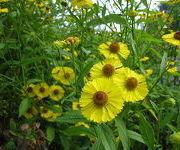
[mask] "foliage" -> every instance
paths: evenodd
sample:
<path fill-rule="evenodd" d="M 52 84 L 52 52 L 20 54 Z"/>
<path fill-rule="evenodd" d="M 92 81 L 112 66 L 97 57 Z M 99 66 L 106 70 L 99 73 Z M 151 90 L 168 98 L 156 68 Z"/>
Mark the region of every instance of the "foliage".
<path fill-rule="evenodd" d="M 89 3 L 88 7 L 78 4 L 81 8 L 72 6 L 71 1 L 58 0 L 54 1 L 30 0 L 12 0 L 6 1 L 0 0 L 0 108 L 0 149 L 31 149 L 35 150 L 46 149 L 83 150 L 87 149 L 98 150 L 117 150 L 121 149 L 128 150 L 144 149 L 155 150 L 169 149 L 178 150 L 180 126 L 180 82 L 179 61 L 180 51 L 179 46 L 172 45 L 163 40 L 161 36 L 174 30 L 175 33 L 178 29 L 178 25 L 179 3 L 173 3 L 172 1 L 164 2 L 169 9 L 164 12 L 149 9 L 151 4 L 148 0 L 140 0 L 142 1 L 128 0 L 98 1 L 93 4 Z M 104 123 L 97 123 L 87 120 L 82 114 L 78 104 L 83 88 L 90 79 L 89 73 L 94 64 L 104 60 L 104 56 L 99 51 L 99 45 L 108 41 L 112 41 L 125 43 L 130 51 L 130 55 L 127 59 L 119 58 L 124 66 L 132 69 L 144 76 L 148 85 L 149 93 L 143 100 L 135 102 L 125 102 L 122 111 L 111 121 Z M 64 90 L 63 94 L 59 92 L 61 99 L 56 98 L 52 99 L 45 95 L 39 95 L 38 91 L 55 92 L 56 89 L 52 89 L 51 85 L 60 85 Z M 63 78 L 58 79 L 51 71 L 59 66 L 68 68 L 71 68 L 71 73 L 65 75 L 62 73 Z M 71 81 L 63 82 L 69 76 L 73 77 Z M 29 92 L 35 88 L 35 95 Z M 151 69 L 152 73 L 148 73 L 147 69 Z M 175 67 L 175 71 L 169 70 Z M 148 57 L 148 60 L 141 58 Z"/>

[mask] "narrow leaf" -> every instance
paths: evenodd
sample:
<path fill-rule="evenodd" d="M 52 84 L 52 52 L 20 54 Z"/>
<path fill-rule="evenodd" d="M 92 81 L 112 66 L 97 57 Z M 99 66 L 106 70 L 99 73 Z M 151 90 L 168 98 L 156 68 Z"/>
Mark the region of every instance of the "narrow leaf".
<path fill-rule="evenodd" d="M 150 150 L 154 150 L 155 140 L 154 133 L 153 129 L 151 125 L 145 118 L 143 115 L 144 114 L 141 114 L 140 119 L 140 131 L 143 139 L 145 143 L 148 147 Z"/>
<path fill-rule="evenodd" d="M 126 127 L 122 119 L 120 118 L 116 118 L 115 123 L 117 127 L 120 138 L 122 143 L 123 147 L 124 150 L 129 150 L 130 148 L 128 135 Z"/>

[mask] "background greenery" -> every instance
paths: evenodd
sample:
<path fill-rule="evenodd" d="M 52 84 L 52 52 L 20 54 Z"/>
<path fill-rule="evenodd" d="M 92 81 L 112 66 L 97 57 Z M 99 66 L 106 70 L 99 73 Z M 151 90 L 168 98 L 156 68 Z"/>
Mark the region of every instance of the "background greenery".
<path fill-rule="evenodd" d="M 177 31 L 179 28 L 179 4 L 170 4 L 166 2 L 160 5 L 160 10 L 163 10 L 170 15 L 164 18 L 160 16 L 153 17 L 158 12 L 150 10 L 149 1 L 143 0 L 139 2 L 132 0 L 127 1 L 115 0 L 111 3 L 104 1 L 95 3 L 91 9 L 75 9 L 71 7 L 70 1 L 65 1 L 57 0 L 56 2 L 48 1 L 47 7 L 50 9 L 50 13 L 43 11 L 41 7 L 34 5 L 34 2 L 23 0 L 12 0 L 8 2 L 0 3 L 1 8 L 9 8 L 9 13 L 0 13 L 0 120 L 0 149 L 46 149 L 83 150 L 87 149 L 100 150 L 130 149 L 137 150 L 141 149 L 162 150 L 179 149 L 180 135 L 171 141 L 169 138 L 171 134 L 180 132 L 180 93 L 179 78 L 180 72 L 170 73 L 166 71 L 166 62 L 170 60 L 176 62 L 177 67 L 179 64 L 179 48 L 162 41 L 161 36 L 172 30 Z M 84 82 L 84 78 L 88 73 L 93 64 L 102 59 L 98 52 L 98 48 L 99 44 L 113 39 L 126 43 L 131 51 L 131 56 L 124 63 L 126 66 L 145 74 L 145 69 L 152 69 L 154 72 L 147 80 L 148 85 L 150 92 L 145 100 L 135 103 L 127 103 L 124 108 L 123 112 L 111 122 L 103 124 L 96 124 L 88 121 L 82 117 L 80 111 L 75 111 L 71 109 L 71 103 L 79 99 Z M 36 83 L 44 81 L 50 84 L 54 82 L 51 75 L 52 68 L 61 64 L 71 66 L 76 71 L 76 80 L 71 86 L 74 90 L 67 92 L 63 100 L 59 102 L 63 107 L 63 115 L 54 122 L 49 122 L 38 116 L 31 119 L 26 119 L 23 115 L 30 106 L 28 98 L 23 95 L 23 86 L 32 83 Z M 75 36 L 80 38 L 82 42 L 74 49 L 80 52 L 78 57 L 68 60 L 60 59 L 62 55 L 71 55 L 63 50 L 58 50 L 53 46 L 53 42 Z M 90 125 L 90 129 L 80 126 L 73 126 L 78 122 L 84 122 Z M 140 62 L 139 59 L 147 55 L 151 59 L 147 62 Z M 30 104 L 38 103 L 31 99 Z M 140 14 L 145 14 L 148 16 L 144 18 Z M 170 16 L 175 19 L 169 21 Z M 84 133 L 87 136 L 79 136 Z M 117 136 L 121 140 L 115 140 Z M 52 105 L 53 101 L 47 104 Z"/>

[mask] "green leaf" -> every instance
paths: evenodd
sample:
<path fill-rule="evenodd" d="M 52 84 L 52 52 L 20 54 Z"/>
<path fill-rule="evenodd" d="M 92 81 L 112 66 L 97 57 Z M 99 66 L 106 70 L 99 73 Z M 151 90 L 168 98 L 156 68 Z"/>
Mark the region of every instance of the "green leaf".
<path fill-rule="evenodd" d="M 130 148 L 130 143 L 126 127 L 122 119 L 118 117 L 115 119 L 115 124 L 117 127 L 120 138 L 122 143 L 123 147 L 124 150 L 129 150 Z"/>
<path fill-rule="evenodd" d="M 155 141 L 154 132 L 152 127 L 150 123 L 146 120 L 143 114 L 141 114 L 140 119 L 140 131 L 143 139 L 145 143 L 148 147 L 150 150 L 154 150 L 155 148 L 154 149 Z"/>
<path fill-rule="evenodd" d="M 144 7 L 145 5 L 147 9 L 148 7 L 148 5 L 147 0 L 141 0 L 141 1 L 144 5 Z"/>
<path fill-rule="evenodd" d="M 95 129 L 96 129 L 96 132 L 99 140 L 100 139 L 102 143 L 102 146 L 103 144 L 105 150 L 115 150 L 115 145 L 113 141 L 114 137 L 113 135 L 113 131 L 105 124 L 100 124 L 102 125 L 98 125 Z"/>
<path fill-rule="evenodd" d="M 161 59 L 162 57 L 160 53 L 154 49 L 153 48 L 149 48 L 150 51 L 157 57 Z"/>
<path fill-rule="evenodd" d="M 159 76 L 163 73 L 166 67 L 167 57 L 167 52 L 164 52 L 161 63 L 160 68 Z"/>
<path fill-rule="evenodd" d="M 142 104 L 152 115 L 157 121 L 158 119 L 155 113 L 150 106 L 146 103 L 142 103 Z"/>
<path fill-rule="evenodd" d="M 91 149 L 92 150 L 104 150 L 104 148 L 100 139 L 97 139 L 95 143 L 93 145 Z"/>
<path fill-rule="evenodd" d="M 4 43 L 0 43 L 0 49 L 2 49 L 6 46 L 5 45 Z"/>
<path fill-rule="evenodd" d="M 87 23 L 87 26 L 97 26 L 102 24 L 113 23 L 122 24 L 126 24 L 126 20 L 123 18 L 122 18 L 120 14 L 111 14 L 106 16 L 105 16 L 101 18 L 94 19 Z"/>
<path fill-rule="evenodd" d="M 144 141 L 141 135 L 133 131 L 129 130 L 127 130 L 128 136 L 130 138 L 134 140 L 139 142 L 144 143 Z"/>
<path fill-rule="evenodd" d="M 62 116 L 58 117 L 55 119 L 53 120 L 60 123 L 72 123 L 73 124 L 79 122 L 87 122 L 87 120 L 85 120 L 81 113 L 79 112 L 81 111 L 71 111 L 66 113 Z"/>
<path fill-rule="evenodd" d="M 19 117 L 20 117 L 26 113 L 31 104 L 31 102 L 32 100 L 28 98 L 23 100 L 22 100 L 19 107 Z"/>
<path fill-rule="evenodd" d="M 80 134 L 84 134 L 91 137 L 95 137 L 95 135 L 93 129 L 84 127 L 82 126 L 73 126 L 75 127 L 71 127 L 67 129 L 62 131 L 65 135 L 72 136 L 79 136 Z"/>
<path fill-rule="evenodd" d="M 55 128 L 51 127 L 48 127 L 46 130 L 46 136 L 49 143 L 50 144 L 53 140 L 55 137 Z"/>
<path fill-rule="evenodd" d="M 165 117 L 161 120 L 159 122 L 159 127 L 162 128 L 166 125 L 171 121 L 172 121 L 173 118 L 176 113 L 175 111 L 171 110 L 171 112 L 165 114 Z"/>

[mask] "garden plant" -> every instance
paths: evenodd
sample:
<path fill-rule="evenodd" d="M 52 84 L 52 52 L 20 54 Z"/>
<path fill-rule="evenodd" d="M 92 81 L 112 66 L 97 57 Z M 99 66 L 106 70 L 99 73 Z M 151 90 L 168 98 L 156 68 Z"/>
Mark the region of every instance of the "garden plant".
<path fill-rule="evenodd" d="M 180 0 L 166 0 L 162 1 L 146 0 L 35 0 L 0 0 L 0 150 L 180 150 L 180 144 L 180 23 Z"/>

